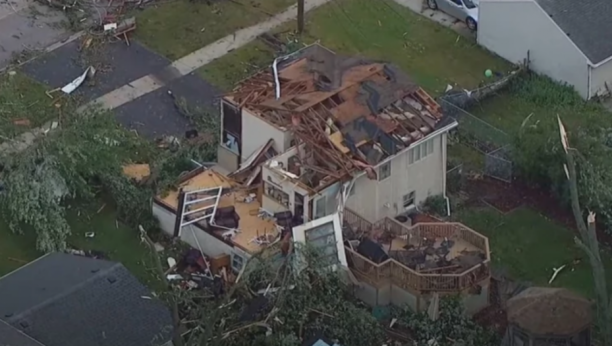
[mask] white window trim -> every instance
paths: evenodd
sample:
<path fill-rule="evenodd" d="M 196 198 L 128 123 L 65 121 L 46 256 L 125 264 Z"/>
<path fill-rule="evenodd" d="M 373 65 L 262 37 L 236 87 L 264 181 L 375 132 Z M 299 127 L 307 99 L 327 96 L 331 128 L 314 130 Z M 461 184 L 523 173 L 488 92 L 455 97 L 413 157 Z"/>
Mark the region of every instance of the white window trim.
<path fill-rule="evenodd" d="M 241 255 L 236 253 L 232 253 L 230 265 L 233 271 L 240 272 L 244 266 L 246 261 L 246 259 L 245 257 Z M 236 268 L 234 265 L 234 260 L 236 257 L 240 258 L 242 264 L 240 268 Z"/>
<path fill-rule="evenodd" d="M 410 165 L 423 160 L 434 153 L 434 145 L 433 140 L 436 138 L 430 138 L 409 149 L 408 154 L 408 165 Z M 419 158 L 415 160 L 415 154 L 418 149 Z"/>
<path fill-rule="evenodd" d="M 383 181 L 390 177 L 392 173 L 391 170 L 391 161 L 387 161 L 379 166 L 378 169 L 378 181 Z M 387 166 L 389 167 L 388 172 L 389 170 L 389 174 L 385 177 L 383 179 L 382 175 L 383 167 L 384 167 Z"/>
<path fill-rule="evenodd" d="M 416 191 L 412 191 L 402 196 L 402 205 L 404 209 L 405 210 L 410 210 L 415 208 L 416 206 Z M 412 203 L 406 206 L 406 202 L 405 197 L 411 195 L 412 193 Z"/>
<path fill-rule="evenodd" d="M 338 259 L 341 265 L 347 267 L 347 261 L 344 249 L 342 229 L 338 212 L 334 214 L 317 219 L 293 228 L 292 232 L 294 241 L 303 244 L 307 244 L 306 239 L 306 231 L 329 223 L 333 223 L 334 233 L 335 235 Z M 337 265 L 333 264 L 333 270 L 337 270 Z"/>

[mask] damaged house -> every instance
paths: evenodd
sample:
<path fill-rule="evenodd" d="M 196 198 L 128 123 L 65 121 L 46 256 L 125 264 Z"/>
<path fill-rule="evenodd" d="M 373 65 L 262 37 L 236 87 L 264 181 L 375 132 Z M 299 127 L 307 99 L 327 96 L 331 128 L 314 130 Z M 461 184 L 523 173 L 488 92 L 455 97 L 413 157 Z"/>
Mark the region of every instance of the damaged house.
<path fill-rule="evenodd" d="M 447 133 L 458 125 L 454 119 L 443 115 L 438 103 L 394 65 L 357 58 L 344 58 L 316 44 L 274 61 L 272 69 L 261 71 L 241 83 L 221 101 L 221 142 L 218 149 L 218 165 L 212 169 L 199 168 L 182 177 L 179 190 L 155 198 L 153 208 L 164 232 L 185 241 L 210 257 L 231 255 L 231 268 L 238 272 L 250 256 L 264 249 L 272 256 L 281 256 L 287 253 L 289 241 L 316 246 L 335 268 L 347 268 L 348 277 L 358 288 L 355 295 L 372 306 L 408 304 L 416 310 L 424 310 L 435 295 L 462 295 L 468 311 L 473 313 L 487 306 L 490 274 L 490 256 L 487 238 L 459 223 L 411 224 L 410 216 L 428 196 L 445 195 Z"/>
<path fill-rule="evenodd" d="M 344 58 L 315 43 L 287 57 L 276 59 L 274 69 L 262 71 L 240 83 L 233 92 L 225 96 L 221 104 L 222 121 L 220 145 L 218 151 L 218 166 L 239 176 L 251 171 L 251 178 L 244 178 L 250 184 L 261 171 L 264 208 L 271 211 L 288 209 L 306 221 L 336 213 L 340 188 L 347 189 L 349 197 L 346 205 L 372 223 L 386 216 L 397 216 L 413 209 L 429 196 L 446 194 L 446 152 L 447 132 L 458 125 L 454 119 L 442 115 L 439 105 L 404 73 L 393 65 L 359 58 Z M 282 153 L 259 168 L 265 156 L 264 152 Z"/>

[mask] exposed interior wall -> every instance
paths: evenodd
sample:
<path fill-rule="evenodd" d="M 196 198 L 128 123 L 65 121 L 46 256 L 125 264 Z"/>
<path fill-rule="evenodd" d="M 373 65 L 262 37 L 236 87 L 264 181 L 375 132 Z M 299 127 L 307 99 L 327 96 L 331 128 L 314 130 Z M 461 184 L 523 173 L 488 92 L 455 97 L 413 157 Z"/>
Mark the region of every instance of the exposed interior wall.
<path fill-rule="evenodd" d="M 240 159 L 238 154 L 234 153 L 222 145 L 219 145 L 217 151 L 217 161 L 218 165 L 229 172 L 233 172 L 238 169 L 239 165 L 239 161 Z"/>
<path fill-rule="evenodd" d="M 404 212 L 403 201 L 405 196 L 414 191 L 416 206 L 424 201 L 427 197 L 443 193 L 446 162 L 443 147 L 446 143 L 446 132 L 427 140 L 432 142 L 433 151 L 422 159 L 411 163 L 409 157 L 413 148 L 400 153 L 390 161 L 391 168 L 390 176 L 383 180 L 372 180 L 363 175 L 356 180 L 346 206 L 370 222 L 375 222 L 385 217 L 393 217 Z M 380 178 L 380 164 L 377 171 Z"/>
<path fill-rule="evenodd" d="M 290 147 L 291 137 L 290 131 L 282 130 L 260 118 L 250 113 L 247 109 L 243 108 L 242 111 L 242 139 L 241 162 L 247 159 L 252 154 L 261 147 L 266 144 L 269 139 L 273 139 L 274 143 L 273 148 L 278 152 L 284 152 Z"/>
<path fill-rule="evenodd" d="M 608 88 L 612 88 L 612 60 L 611 60 L 595 68 L 591 68 L 591 97 L 606 94 L 610 91 Z"/>
<path fill-rule="evenodd" d="M 264 164 L 262 170 L 263 191 L 262 202 L 262 208 L 270 212 L 275 212 L 290 211 L 295 212 L 296 200 L 296 193 L 304 197 L 304 215 L 308 215 L 308 191 L 301 187 L 286 176 L 281 173 L 276 172 L 274 169 L 269 167 L 268 164 Z M 297 149 L 293 148 L 274 158 L 274 160 L 283 165 L 282 166 L 283 170 L 287 170 L 289 158 L 297 153 Z M 273 198 L 270 197 L 270 193 L 268 190 L 273 187 L 280 190 L 288 196 L 286 203 L 283 204 Z"/>
<path fill-rule="evenodd" d="M 574 86 L 578 93 L 585 99 L 588 95 L 588 72 L 587 59 L 544 11 L 532 0 L 501 1 L 491 0 L 484 0 L 479 3 L 479 19 L 477 35 L 478 43 L 512 63 L 520 63 L 526 58 L 529 51 L 530 69 L 538 73 L 546 75 L 557 81 L 565 82 Z"/>
<path fill-rule="evenodd" d="M 182 228 L 180 234 L 180 239 L 196 249 L 201 249 L 204 254 L 209 256 L 214 257 L 224 254 L 233 254 L 233 247 L 211 235 L 200 228 L 192 224 Z M 160 227 L 164 233 L 170 236 L 174 236 L 175 214 L 167 210 L 156 203 L 153 203 L 153 215 L 157 217 L 160 223 Z"/>

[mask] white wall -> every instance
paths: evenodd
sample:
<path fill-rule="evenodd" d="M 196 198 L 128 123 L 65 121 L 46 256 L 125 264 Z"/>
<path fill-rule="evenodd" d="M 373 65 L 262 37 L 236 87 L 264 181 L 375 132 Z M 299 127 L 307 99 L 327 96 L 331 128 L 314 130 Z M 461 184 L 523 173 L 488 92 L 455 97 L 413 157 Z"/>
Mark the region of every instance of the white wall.
<path fill-rule="evenodd" d="M 600 94 L 605 94 L 609 91 L 606 88 L 606 82 L 608 87 L 612 89 L 612 59 L 595 68 L 591 68 L 591 92 L 590 96 L 592 97 L 596 96 Z"/>
<path fill-rule="evenodd" d="M 262 197 L 262 208 L 273 213 L 285 211 L 289 210 L 293 212 L 295 204 L 295 191 L 303 196 L 304 196 L 304 214 L 308 216 L 308 191 L 302 188 L 288 178 L 268 167 L 268 163 L 263 165 L 262 172 L 262 180 L 264 183 L 264 193 Z M 270 183 L 274 186 L 280 189 L 289 195 L 289 204 L 288 208 L 282 205 L 275 200 L 266 195 L 266 183 Z M 285 170 L 287 169 L 288 159 L 291 156 L 297 153 L 297 149 L 293 148 L 280 155 L 273 159 L 279 162 L 282 162 Z"/>
<path fill-rule="evenodd" d="M 512 63 L 522 62 L 527 56 L 527 52 L 530 51 L 530 68 L 535 72 L 546 75 L 555 80 L 572 84 L 583 98 L 588 98 L 588 74 L 587 59 L 541 8 L 532 0 L 481 0 L 479 7 L 479 19 L 477 37 L 478 43 Z"/>
<path fill-rule="evenodd" d="M 345 206 L 371 222 L 375 222 L 385 217 L 393 217 L 403 212 L 403 197 L 411 191 L 415 191 L 415 202 L 417 206 L 429 196 L 440 194 L 444 192 L 444 181 L 446 169 L 446 159 L 443 155 L 443 146 L 446 146 L 446 131 L 430 139 L 433 143 L 433 152 L 419 161 L 409 164 L 409 151 L 402 152 L 391 160 L 391 175 L 382 181 L 372 180 L 363 175 L 355 181 L 353 194 L 348 199 Z"/>
<path fill-rule="evenodd" d="M 242 141 L 241 162 L 245 160 L 253 153 L 267 143 L 271 137 L 274 141 L 274 149 L 280 153 L 284 152 L 290 148 L 291 135 L 291 131 L 284 131 L 280 129 L 260 118 L 250 113 L 247 109 L 243 108 L 242 111 Z"/>
<path fill-rule="evenodd" d="M 180 239 L 197 249 L 201 249 L 204 254 L 211 257 L 215 257 L 224 254 L 233 254 L 233 247 L 227 244 L 192 224 L 182 228 Z M 175 215 L 161 206 L 154 202 L 153 205 L 153 215 L 157 217 L 160 223 L 160 227 L 164 233 L 172 237 L 174 235 Z"/>

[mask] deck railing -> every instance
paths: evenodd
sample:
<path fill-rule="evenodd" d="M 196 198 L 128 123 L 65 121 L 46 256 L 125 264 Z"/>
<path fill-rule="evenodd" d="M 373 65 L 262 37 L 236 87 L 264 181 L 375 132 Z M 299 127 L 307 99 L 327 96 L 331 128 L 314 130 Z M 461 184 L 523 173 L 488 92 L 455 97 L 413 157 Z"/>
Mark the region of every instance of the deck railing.
<path fill-rule="evenodd" d="M 458 292 L 472 287 L 479 282 L 490 276 L 490 255 L 488 239 L 460 223 L 421 223 L 408 227 L 391 218 L 386 218 L 373 224 L 362 218 L 352 211 L 345 209 L 344 214 L 344 221 L 354 227 L 358 227 L 363 230 L 381 229 L 398 236 L 407 234 L 419 238 L 439 238 L 456 236 L 478 248 L 486 254 L 486 259 L 480 264 L 458 274 L 432 274 L 420 273 L 408 267 L 394 259 L 389 259 L 384 262 L 377 264 L 358 253 L 349 246 L 345 246 L 345 251 L 351 268 L 357 279 L 376 287 L 392 284 L 408 290 L 419 291 Z"/>

